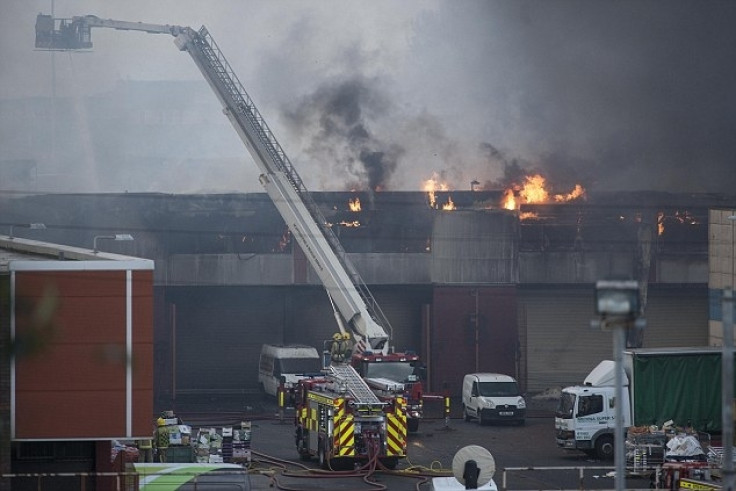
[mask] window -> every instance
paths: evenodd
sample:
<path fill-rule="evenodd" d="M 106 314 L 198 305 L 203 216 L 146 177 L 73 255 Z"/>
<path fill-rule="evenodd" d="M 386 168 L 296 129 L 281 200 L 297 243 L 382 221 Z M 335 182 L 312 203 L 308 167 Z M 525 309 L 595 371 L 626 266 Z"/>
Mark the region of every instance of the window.
<path fill-rule="evenodd" d="M 603 411 L 603 395 L 592 395 L 590 396 L 581 396 L 579 400 L 578 412 L 578 416 L 582 416 L 599 413 Z"/>

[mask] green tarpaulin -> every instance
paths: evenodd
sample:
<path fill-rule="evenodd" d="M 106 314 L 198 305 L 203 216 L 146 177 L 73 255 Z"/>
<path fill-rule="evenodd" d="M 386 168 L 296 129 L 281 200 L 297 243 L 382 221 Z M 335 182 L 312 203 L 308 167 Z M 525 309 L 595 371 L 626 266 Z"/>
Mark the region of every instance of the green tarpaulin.
<path fill-rule="evenodd" d="M 721 356 L 719 352 L 712 353 L 674 354 L 661 355 L 632 354 L 633 383 L 633 393 L 634 425 L 641 426 L 654 424 L 660 426 L 667 420 L 672 420 L 676 426 L 690 425 L 697 430 L 712 433 L 721 431 L 722 406 L 721 401 Z"/>

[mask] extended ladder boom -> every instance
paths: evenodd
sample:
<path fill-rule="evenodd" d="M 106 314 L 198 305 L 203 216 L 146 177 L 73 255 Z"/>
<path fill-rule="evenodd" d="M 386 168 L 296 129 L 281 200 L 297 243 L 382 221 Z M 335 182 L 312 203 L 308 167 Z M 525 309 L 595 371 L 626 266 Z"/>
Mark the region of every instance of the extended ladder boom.
<path fill-rule="evenodd" d="M 70 19 L 54 19 L 46 15 L 39 15 L 36 24 L 36 47 L 43 49 L 86 49 L 92 47 L 90 31 L 93 26 L 153 33 L 168 33 L 175 36 L 175 43 L 180 50 L 188 52 L 224 107 L 224 111 L 261 171 L 260 181 L 316 272 L 340 315 L 356 336 L 365 340 L 373 351 L 388 352 L 390 324 L 345 252 L 290 161 L 206 28 L 202 26 L 198 31 L 188 27 L 149 24 L 101 19 L 95 16 L 74 17 Z"/>

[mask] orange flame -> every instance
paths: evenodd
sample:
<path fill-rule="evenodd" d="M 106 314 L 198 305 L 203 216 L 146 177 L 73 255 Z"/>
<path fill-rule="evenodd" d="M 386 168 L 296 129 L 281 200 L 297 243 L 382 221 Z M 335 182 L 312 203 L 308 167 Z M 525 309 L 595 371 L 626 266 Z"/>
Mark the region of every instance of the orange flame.
<path fill-rule="evenodd" d="M 355 212 L 361 211 L 361 205 L 360 201 L 358 197 L 355 198 L 350 200 L 349 201 L 348 203 L 350 211 Z"/>
<path fill-rule="evenodd" d="M 440 182 L 438 173 L 433 173 L 432 178 L 428 179 L 423 182 L 423 190 L 428 193 L 429 204 L 431 208 L 437 208 L 436 197 L 436 191 L 449 191 L 449 185 L 445 182 Z"/>
<path fill-rule="evenodd" d="M 555 202 L 565 202 L 574 200 L 585 197 L 586 193 L 585 189 L 579 184 L 576 184 L 574 188 L 570 193 L 564 194 L 558 194 L 554 196 Z"/>
<path fill-rule="evenodd" d="M 508 189 L 504 192 L 504 196 L 502 199 L 502 204 L 503 208 L 510 210 L 516 210 L 517 208 L 516 198 L 513 189 Z"/>
<path fill-rule="evenodd" d="M 442 205 L 442 210 L 447 211 L 456 210 L 456 207 L 451 197 L 448 197 L 448 202 Z"/>
<path fill-rule="evenodd" d="M 668 216 L 663 212 L 658 212 L 657 217 L 657 231 L 659 236 L 663 235 L 665 231 L 665 223 L 668 219 L 671 221 L 673 220 L 680 224 L 693 225 L 697 225 L 700 223 L 697 218 L 693 216 L 690 212 L 686 210 L 682 212 L 678 210 L 675 212 L 674 216 Z"/>
<path fill-rule="evenodd" d="M 658 235 L 661 236 L 664 232 L 665 229 L 664 224 L 664 220 L 665 216 L 664 212 L 659 211 L 657 215 L 657 225 Z"/>
<path fill-rule="evenodd" d="M 547 203 L 551 201 L 558 202 L 566 202 L 578 199 L 585 198 L 586 191 L 580 184 L 576 184 L 574 188 L 570 193 L 552 195 L 550 200 L 550 194 L 546 187 L 546 178 L 539 174 L 525 176 L 522 184 L 517 184 L 513 185 L 505 191 L 501 201 L 502 208 L 513 210 L 519 209 L 521 204 L 540 204 Z M 535 216 L 534 214 L 525 214 L 523 218 L 529 218 Z"/>
<path fill-rule="evenodd" d="M 542 176 L 538 174 L 530 176 L 525 176 L 525 180 L 519 192 L 520 197 L 523 199 L 525 203 L 544 203 L 548 201 L 549 195 L 548 191 L 545 188 L 546 179 Z"/>

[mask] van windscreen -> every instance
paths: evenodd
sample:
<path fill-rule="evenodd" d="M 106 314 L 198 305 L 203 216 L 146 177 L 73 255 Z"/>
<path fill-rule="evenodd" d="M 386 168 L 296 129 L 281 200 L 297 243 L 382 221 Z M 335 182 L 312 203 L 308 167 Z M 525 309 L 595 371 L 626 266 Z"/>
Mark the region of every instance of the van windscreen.
<path fill-rule="evenodd" d="M 479 382 L 479 395 L 487 397 L 511 397 L 519 395 L 519 390 L 516 382 Z"/>

